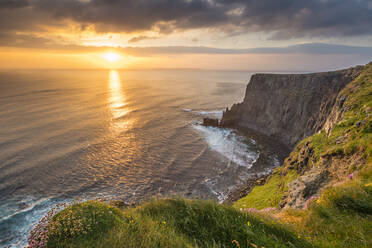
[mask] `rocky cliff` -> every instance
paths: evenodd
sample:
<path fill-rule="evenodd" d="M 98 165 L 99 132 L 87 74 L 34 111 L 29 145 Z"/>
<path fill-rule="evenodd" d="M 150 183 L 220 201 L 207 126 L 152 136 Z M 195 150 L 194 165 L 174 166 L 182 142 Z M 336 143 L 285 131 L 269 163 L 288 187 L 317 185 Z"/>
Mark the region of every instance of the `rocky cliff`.
<path fill-rule="evenodd" d="M 261 98 L 269 99 L 263 93 L 255 98 L 260 103 L 265 105 L 260 108 L 265 112 L 255 112 L 259 107 L 253 97 L 254 91 L 257 95 L 257 82 L 253 77 L 247 92 L 244 102 L 235 106 L 225 114 L 224 123 L 256 129 L 262 124 L 265 132 L 292 146 L 302 137 L 309 136 L 299 142 L 285 160 L 282 166 L 276 169 L 263 186 L 256 186 L 245 198 L 241 199 L 239 204 L 254 207 L 304 208 L 311 199 L 320 198 L 325 190 L 335 188 L 360 174 L 357 181 L 362 185 L 370 183 L 372 175 L 372 68 L 372 63 L 364 66 L 336 72 L 304 75 L 296 75 L 297 80 L 303 79 L 298 86 L 293 85 L 295 81 L 285 82 L 281 78 L 286 77 L 290 80 L 291 76 L 278 76 L 276 80 L 282 83 L 282 87 L 289 84 L 299 92 L 306 88 L 308 95 L 303 91 L 303 96 L 297 96 L 285 95 L 291 99 L 286 99 L 278 95 L 282 90 L 275 87 L 272 82 L 263 81 L 260 86 L 268 89 L 268 84 L 275 90 L 267 91 L 273 97 L 269 100 L 271 104 L 263 103 Z M 257 123 L 248 116 L 253 116 L 258 119 Z M 274 119 L 268 115 L 274 115 L 278 120 L 273 123 Z M 285 116 L 288 110 L 294 116 Z M 265 122 L 265 115 L 269 121 Z M 288 105 L 290 101 L 294 105 Z M 316 84 L 319 89 L 314 88 Z"/>
<path fill-rule="evenodd" d="M 225 112 L 221 121 L 221 125 L 225 127 L 246 128 L 263 134 L 269 136 L 291 148 L 304 138 L 309 136 L 315 133 L 321 129 L 325 123 L 335 103 L 338 93 L 350 82 L 360 74 L 361 66 L 348 69 L 331 72 L 304 74 L 257 74 L 253 75 L 246 89 L 245 97 L 243 103 L 235 104 L 230 109 Z"/>

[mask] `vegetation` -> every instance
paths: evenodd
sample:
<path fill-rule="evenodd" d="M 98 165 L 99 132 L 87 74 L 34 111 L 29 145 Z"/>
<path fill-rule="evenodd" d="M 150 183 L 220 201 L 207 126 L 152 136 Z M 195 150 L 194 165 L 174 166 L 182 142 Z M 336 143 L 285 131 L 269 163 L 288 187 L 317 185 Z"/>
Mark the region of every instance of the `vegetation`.
<path fill-rule="evenodd" d="M 278 168 L 269 178 L 265 184 L 261 186 L 257 186 L 245 197 L 240 199 L 234 203 L 234 206 L 239 209 L 251 208 L 255 208 L 259 210 L 271 207 L 277 207 L 279 203 L 286 193 L 288 189 L 287 184 L 292 181 L 298 177 L 297 171 L 292 170 L 287 173 L 281 168 Z"/>
<path fill-rule="evenodd" d="M 357 179 L 338 187 L 330 188 L 325 191 L 320 198 L 312 200 L 307 210 L 294 210 L 292 209 L 281 212 L 278 217 L 279 222 L 288 224 L 293 227 L 315 246 L 320 247 L 363 247 L 367 248 L 372 246 L 372 232 L 371 228 L 372 224 L 372 184 L 364 184 L 361 180 Z"/>
<path fill-rule="evenodd" d="M 177 199 L 155 200 L 135 208 L 120 209 L 101 202 L 92 201 L 72 205 L 57 213 L 48 220 L 43 227 L 47 231 L 41 245 L 40 236 L 30 236 L 30 247 L 157 247 L 312 247 L 310 243 L 278 223 L 258 218 L 251 214 L 239 212 L 232 207 L 219 204 L 212 201 Z"/>

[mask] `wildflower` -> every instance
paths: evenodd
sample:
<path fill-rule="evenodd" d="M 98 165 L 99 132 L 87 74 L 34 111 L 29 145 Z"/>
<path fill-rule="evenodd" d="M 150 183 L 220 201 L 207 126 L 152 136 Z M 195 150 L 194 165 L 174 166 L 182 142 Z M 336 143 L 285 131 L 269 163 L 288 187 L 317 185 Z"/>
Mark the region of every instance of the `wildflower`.
<path fill-rule="evenodd" d="M 231 242 L 236 245 L 236 246 L 240 248 L 240 245 L 238 241 L 234 240 Z"/>
<path fill-rule="evenodd" d="M 305 209 L 308 209 L 309 203 L 313 200 L 318 198 L 315 196 L 311 196 L 305 203 Z"/>
<path fill-rule="evenodd" d="M 262 213 L 269 212 L 277 210 L 276 208 L 270 207 L 268 208 L 266 208 L 259 210 L 255 208 L 250 208 L 246 209 L 247 212 L 252 213 Z"/>
<path fill-rule="evenodd" d="M 276 208 L 270 207 L 269 208 L 265 208 L 258 211 L 260 212 L 268 212 L 276 210 Z"/>
<path fill-rule="evenodd" d="M 166 223 L 166 221 L 161 222 L 165 225 Z"/>
<path fill-rule="evenodd" d="M 346 177 L 351 180 L 352 178 L 353 180 L 353 173 L 350 174 Z"/>
<path fill-rule="evenodd" d="M 255 208 L 249 208 L 245 210 L 248 212 L 250 212 L 254 213 L 260 211 Z"/>
<path fill-rule="evenodd" d="M 252 226 L 251 225 L 250 221 L 247 222 L 248 227 Z"/>

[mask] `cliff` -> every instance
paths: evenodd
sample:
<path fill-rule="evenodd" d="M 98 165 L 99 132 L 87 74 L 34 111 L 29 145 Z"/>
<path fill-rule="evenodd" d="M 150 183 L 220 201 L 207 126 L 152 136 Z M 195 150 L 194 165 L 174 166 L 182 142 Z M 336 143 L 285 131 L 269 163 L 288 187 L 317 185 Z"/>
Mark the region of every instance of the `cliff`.
<path fill-rule="evenodd" d="M 310 103 L 314 106 L 308 108 L 313 112 L 305 112 L 308 119 L 295 120 L 297 119 L 288 118 L 292 121 L 286 123 L 264 124 L 267 131 L 273 133 L 283 140 L 292 141 L 287 144 L 293 144 L 301 137 L 316 133 L 300 141 L 285 160 L 282 166 L 276 169 L 263 186 L 257 186 L 244 198 L 239 201 L 238 205 L 243 206 L 263 208 L 265 207 L 294 208 L 300 209 L 306 207 L 308 201 L 315 198 L 321 198 L 323 193 L 357 177 L 360 184 L 354 191 L 364 191 L 363 185 L 371 182 L 372 142 L 372 63 L 365 66 L 326 74 L 336 76 L 332 79 L 325 77 L 326 83 L 317 82 L 320 86 L 328 85 L 333 81 L 334 86 L 324 90 L 329 93 L 323 94 L 315 89 L 311 92 L 319 92 L 313 97 L 304 96 L 302 100 L 298 97 L 299 104 L 287 107 L 295 109 L 305 109 L 300 107 Z M 344 87 L 339 90 L 337 85 L 345 84 L 334 81 L 335 77 L 341 81 L 346 77 L 354 78 Z M 280 111 L 283 105 L 275 106 L 265 105 L 266 111 Z M 253 107 L 246 107 L 249 113 L 242 113 L 245 117 L 234 117 L 243 123 L 248 114 L 252 114 Z M 286 124 L 302 133 L 291 137 L 292 131 L 285 128 Z M 307 77 L 322 78 L 325 74 L 311 74 Z M 282 135 L 274 132 L 280 128 L 286 133 Z M 254 113 L 260 118 L 267 113 Z M 307 123 L 302 129 L 297 125 L 301 123 Z M 246 99 L 244 104 L 255 101 Z M 279 101 L 274 99 L 273 101 L 279 105 Z M 239 104 L 234 111 L 238 108 L 243 109 Z M 250 92 L 246 96 L 253 96 Z M 278 129 L 269 129 L 273 126 Z M 249 125 L 255 121 L 250 120 Z M 231 112 L 226 116 L 232 116 Z M 354 79 L 356 74 L 360 75 Z"/>
<path fill-rule="evenodd" d="M 253 75 L 246 89 L 245 97 L 243 103 L 235 104 L 230 109 L 225 112 L 221 121 L 221 126 L 227 127 L 246 128 L 267 135 L 291 148 L 304 138 L 314 134 L 322 128 L 334 105 L 338 94 L 345 86 L 359 75 L 361 70 L 360 66 L 349 69 L 331 72 L 304 74 L 257 74 Z"/>

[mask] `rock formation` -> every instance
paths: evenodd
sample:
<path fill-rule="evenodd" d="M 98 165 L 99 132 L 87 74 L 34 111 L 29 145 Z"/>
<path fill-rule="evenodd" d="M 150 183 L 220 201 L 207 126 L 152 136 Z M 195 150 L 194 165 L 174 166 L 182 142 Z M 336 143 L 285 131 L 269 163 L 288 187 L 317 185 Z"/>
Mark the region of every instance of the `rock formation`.
<path fill-rule="evenodd" d="M 275 196 L 280 195 L 281 199 L 276 207 L 283 208 L 304 208 L 310 200 L 320 196 L 325 189 L 346 181 L 360 170 L 366 166 L 370 143 L 368 134 L 372 132 L 371 107 L 372 95 L 371 91 L 372 73 L 372 62 L 371 64 L 333 72 L 287 75 L 257 74 L 253 76 L 247 87 L 246 94 L 243 102 L 235 105 L 225 112 L 220 123 L 221 126 L 252 130 L 271 137 L 293 149 L 280 168 L 277 168 L 262 187 L 267 185 L 278 192 Z M 249 193 L 246 200 L 249 202 Z"/>
<path fill-rule="evenodd" d="M 350 82 L 360 74 L 361 66 L 353 68 L 331 72 L 303 74 L 257 74 L 253 75 L 246 89 L 245 97 L 243 102 L 238 104 L 234 104 L 231 109 L 224 112 L 220 125 L 225 127 L 246 128 L 263 134 L 271 137 L 292 148 L 302 139 L 315 133 L 323 127 L 335 103 L 338 93 Z"/>
<path fill-rule="evenodd" d="M 210 118 L 203 118 L 203 126 L 209 126 L 218 127 L 219 125 L 219 121 L 218 119 Z"/>

